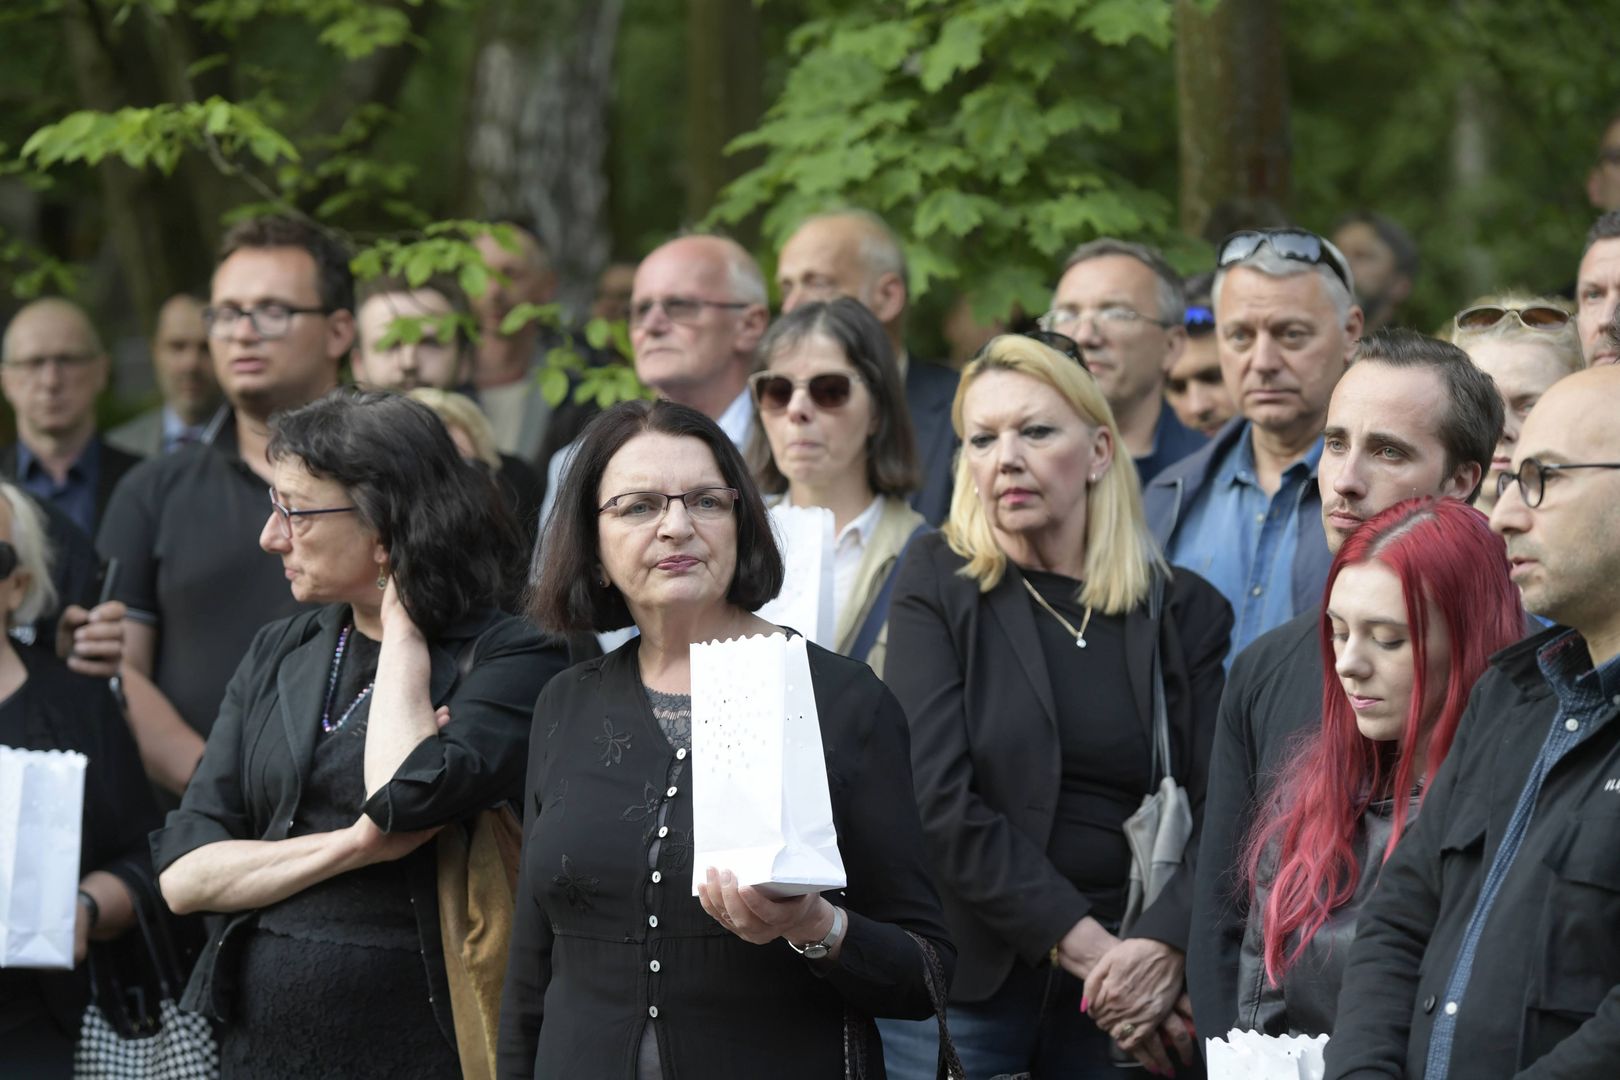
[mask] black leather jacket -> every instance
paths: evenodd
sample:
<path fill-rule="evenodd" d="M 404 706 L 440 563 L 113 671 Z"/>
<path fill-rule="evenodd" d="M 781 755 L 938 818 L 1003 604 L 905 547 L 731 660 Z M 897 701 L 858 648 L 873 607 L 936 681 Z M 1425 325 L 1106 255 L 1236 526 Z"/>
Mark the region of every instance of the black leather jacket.
<path fill-rule="evenodd" d="M 1273 1035 L 1300 1034 L 1311 1036 L 1332 1033 L 1341 984 L 1358 917 L 1379 876 L 1378 872 L 1393 828 L 1393 798 L 1373 802 L 1357 825 L 1354 841 L 1359 878 L 1351 901 L 1334 911 L 1285 974 L 1279 987 L 1266 979 L 1262 956 L 1263 915 L 1270 883 L 1262 882 L 1250 907 L 1240 954 L 1237 1027 Z M 1414 796 L 1408 810 L 1407 827 L 1416 819 L 1418 802 Z"/>

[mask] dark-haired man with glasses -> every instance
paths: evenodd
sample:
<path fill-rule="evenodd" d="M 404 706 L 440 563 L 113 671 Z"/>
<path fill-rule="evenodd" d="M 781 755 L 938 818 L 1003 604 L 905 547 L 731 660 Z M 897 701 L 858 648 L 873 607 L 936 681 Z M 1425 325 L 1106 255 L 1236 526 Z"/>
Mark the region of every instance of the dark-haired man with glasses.
<path fill-rule="evenodd" d="M 32 302 L 20 310 L 7 327 L 0 350 L 0 387 L 16 418 L 18 441 L 0 454 L 0 470 L 37 498 L 61 510 L 89 537 L 93 537 L 116 484 L 140 459 L 106 444 L 96 430 L 95 403 L 109 378 L 109 359 L 86 313 L 70 301 L 53 298 Z"/>
<path fill-rule="evenodd" d="M 1490 520 L 1504 538 L 1512 576 L 1529 611 L 1558 625 L 1499 653 L 1476 685 L 1446 761 L 1429 783 L 1422 814 L 1383 867 L 1377 889 L 1361 915 L 1343 983 L 1337 1024 L 1326 1053 L 1328 1080 L 1418 1077 L 1433 1080 L 1505 1080 L 1509 1077 L 1612 1077 L 1620 1057 L 1620 848 L 1614 833 L 1620 810 L 1620 496 L 1620 368 L 1577 372 L 1553 385 L 1530 412 Z"/>
<path fill-rule="evenodd" d="M 1157 251 L 1147 246 L 1103 237 L 1080 245 L 1070 254 L 1053 295 L 1050 310 L 1039 319 L 1040 327 L 1075 339 L 1112 410 L 1123 440 L 1144 486 L 1163 469 L 1203 447 L 1206 438 L 1182 425 L 1164 395 L 1167 376 L 1186 346 L 1187 334 L 1183 323 L 1185 304 L 1182 280 Z"/>
<path fill-rule="evenodd" d="M 1170 562 L 1197 572 L 1225 595 L 1234 608 L 1233 657 L 1262 634 L 1318 604 L 1331 558 L 1323 534 L 1316 471 L 1322 452 L 1322 430 L 1333 391 L 1354 355 L 1363 324 L 1348 263 L 1332 243 L 1301 229 L 1236 232 L 1221 245 L 1213 287 L 1217 340 L 1223 374 L 1244 422 L 1231 424 L 1204 448 L 1158 475 L 1144 490 L 1146 520 Z"/>
<path fill-rule="evenodd" d="M 134 731 L 159 784 L 177 793 L 189 778 L 221 703 L 228 680 L 260 625 L 296 611 L 278 560 L 259 550 L 258 537 L 270 512 L 264 497 L 271 475 L 265 453 L 272 414 L 313 401 L 337 385 L 340 366 L 355 339 L 353 280 L 345 247 L 321 228 L 299 218 L 271 217 L 241 223 L 225 235 L 204 316 L 216 374 L 228 405 L 206 429 L 203 442 L 144 463 L 117 488 L 97 542 L 103 556 L 120 560 L 115 595 L 128 606 L 125 680 Z"/>

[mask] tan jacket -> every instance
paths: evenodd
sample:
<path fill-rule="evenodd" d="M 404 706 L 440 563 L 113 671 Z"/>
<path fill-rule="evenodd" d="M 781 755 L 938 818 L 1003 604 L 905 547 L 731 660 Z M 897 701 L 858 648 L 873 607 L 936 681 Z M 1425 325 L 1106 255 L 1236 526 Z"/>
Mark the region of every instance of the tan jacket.
<path fill-rule="evenodd" d="M 876 526 L 864 550 L 849 599 L 840 609 L 836 623 L 835 636 L 840 654 L 848 655 L 859 631 L 884 583 L 896 569 L 900 553 L 917 526 L 924 523 L 924 518 L 900 499 L 885 496 Z M 885 622 L 865 661 L 881 678 L 887 643 L 887 626 Z"/>

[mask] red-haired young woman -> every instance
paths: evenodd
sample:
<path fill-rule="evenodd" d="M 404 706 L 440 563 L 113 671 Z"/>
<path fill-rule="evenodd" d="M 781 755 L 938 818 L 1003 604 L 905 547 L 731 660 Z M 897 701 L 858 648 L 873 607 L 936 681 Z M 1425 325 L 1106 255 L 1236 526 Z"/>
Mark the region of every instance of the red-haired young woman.
<path fill-rule="evenodd" d="M 1238 1026 L 1270 1033 L 1331 1034 L 1342 974 L 1360 908 L 1377 880 L 1377 871 L 1422 803 L 1425 782 L 1442 763 L 1474 683 L 1495 651 L 1521 638 L 1524 625 L 1520 599 L 1508 576 L 1503 541 L 1491 532 L 1483 515 L 1455 499 L 1404 501 L 1368 521 L 1345 542 L 1330 568 L 1320 632 L 1325 677 L 1321 728 L 1305 737 L 1287 772 L 1277 777 L 1248 848 L 1247 865 L 1255 893 L 1241 955 Z"/>

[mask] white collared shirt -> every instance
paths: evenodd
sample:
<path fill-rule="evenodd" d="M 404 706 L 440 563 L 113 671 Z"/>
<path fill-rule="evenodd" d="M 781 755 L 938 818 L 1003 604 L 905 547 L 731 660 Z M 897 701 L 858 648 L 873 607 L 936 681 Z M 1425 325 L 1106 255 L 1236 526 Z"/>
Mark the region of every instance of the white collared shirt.
<path fill-rule="evenodd" d="M 870 505 L 836 534 L 834 548 L 834 612 L 840 615 L 849 603 L 861 562 L 881 514 L 883 496 L 877 496 Z"/>

